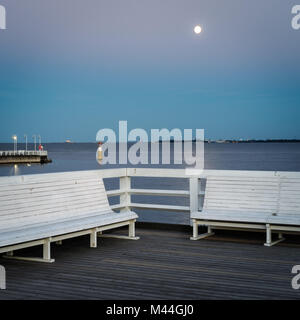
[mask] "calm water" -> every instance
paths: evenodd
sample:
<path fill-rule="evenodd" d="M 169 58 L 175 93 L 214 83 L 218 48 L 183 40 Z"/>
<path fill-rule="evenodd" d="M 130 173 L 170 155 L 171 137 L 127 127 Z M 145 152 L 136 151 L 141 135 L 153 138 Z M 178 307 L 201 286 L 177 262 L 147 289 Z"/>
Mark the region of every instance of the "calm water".
<path fill-rule="evenodd" d="M 212 144 L 205 144 L 205 169 L 240 170 L 300 171 L 300 143 L 271 143 L 231 144 Z M 0 165 L 0 176 L 31 174 L 80 170 L 88 170 L 118 167 L 118 165 L 113 165 L 100 166 L 96 161 L 96 153 L 97 145 L 93 143 L 59 144 L 45 144 L 45 150 L 48 150 L 49 156 L 54 162 L 50 164 L 25 166 L 27 165 Z M 132 180 L 133 187 L 167 189 L 188 189 L 188 181 L 184 179 L 136 178 Z M 150 221 L 157 222 L 189 224 L 188 214 L 150 211 L 138 211 L 141 221 Z M 132 201 L 139 202 L 180 205 L 188 205 L 188 199 L 181 198 L 142 196 L 135 196 Z M 110 179 L 105 182 L 107 189 L 117 187 L 117 180 Z M 0 150 L 9 150 L 13 149 L 12 144 L 0 144 Z M 165 165 L 159 167 L 184 168 L 184 165 Z M 119 199 L 111 199 L 110 202 L 115 203 Z M 25 149 L 24 145 L 19 145 L 19 149 Z"/>

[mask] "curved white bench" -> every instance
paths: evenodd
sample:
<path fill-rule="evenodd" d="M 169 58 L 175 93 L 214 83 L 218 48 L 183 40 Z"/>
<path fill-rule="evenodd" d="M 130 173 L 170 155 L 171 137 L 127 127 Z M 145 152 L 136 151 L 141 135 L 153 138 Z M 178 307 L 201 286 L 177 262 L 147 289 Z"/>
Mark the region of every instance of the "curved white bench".
<path fill-rule="evenodd" d="M 193 220 L 193 236 L 190 240 L 196 240 L 204 238 L 213 234 L 212 230 L 214 227 L 221 228 L 230 228 L 266 230 L 267 237 L 265 245 L 270 246 L 284 240 L 282 236 L 283 232 L 300 232 L 300 179 L 289 177 L 270 177 L 266 178 L 250 177 L 214 177 L 212 176 L 207 178 L 204 205 L 202 212 L 194 212 L 190 215 Z M 208 226 L 208 232 L 198 236 L 198 225 L 204 225 Z M 272 243 L 272 231 L 279 233 L 279 239 Z"/>
<path fill-rule="evenodd" d="M 97 236 L 101 236 L 102 231 L 129 225 L 129 236 L 113 236 L 118 238 L 138 239 L 135 235 L 135 222 L 138 217 L 134 212 L 128 210 L 120 213 L 114 212 L 110 207 L 101 175 L 100 171 L 84 171 L 9 177 L 0 177 L 0 253 L 7 253 L 6 257 L 33 261 L 54 262 L 50 255 L 50 242 L 61 242 L 62 240 L 87 234 L 90 234 L 90 247 L 97 247 Z M 37 258 L 15 257 L 12 251 L 36 245 L 43 245 L 43 258 Z"/>

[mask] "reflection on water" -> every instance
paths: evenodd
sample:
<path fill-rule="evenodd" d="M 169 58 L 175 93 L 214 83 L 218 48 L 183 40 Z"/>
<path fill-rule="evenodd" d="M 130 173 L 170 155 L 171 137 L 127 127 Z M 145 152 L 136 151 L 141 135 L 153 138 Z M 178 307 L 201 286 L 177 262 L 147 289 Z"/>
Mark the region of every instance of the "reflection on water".
<path fill-rule="evenodd" d="M 15 164 L 13 168 L 14 168 L 14 175 L 19 175 L 20 174 L 19 169 L 19 168 L 18 164 Z"/>
<path fill-rule="evenodd" d="M 6 166 L 8 169 L 8 173 L 7 175 L 11 176 L 15 175 L 19 175 L 21 174 L 19 165 L 17 164 L 14 164 L 10 165 L 1 165 L 0 168 L 0 173 L 2 168 L 2 171 Z"/>

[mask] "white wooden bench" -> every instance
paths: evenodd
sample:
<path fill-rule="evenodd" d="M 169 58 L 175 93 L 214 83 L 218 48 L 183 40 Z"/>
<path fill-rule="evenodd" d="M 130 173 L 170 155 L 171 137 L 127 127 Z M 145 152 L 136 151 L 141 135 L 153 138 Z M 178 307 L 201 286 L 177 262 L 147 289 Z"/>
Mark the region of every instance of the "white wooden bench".
<path fill-rule="evenodd" d="M 268 241 L 271 242 L 271 234 L 272 230 L 279 231 L 300 232 L 300 178 L 288 177 L 283 176 L 279 180 L 277 210 L 275 214 L 273 214 L 267 218 L 268 226 L 267 224 L 269 234 L 268 237 Z"/>
<path fill-rule="evenodd" d="M 266 246 L 271 246 L 284 240 L 282 236 L 283 232 L 300 232 L 300 179 L 288 177 L 270 177 L 266 178 L 252 177 L 238 177 L 234 176 L 214 177 L 212 176 L 207 178 L 203 210 L 191 213 L 191 217 L 193 221 L 193 236 L 190 240 L 198 240 L 214 234 L 212 230 L 218 228 L 232 228 L 252 230 L 266 230 Z M 205 225 L 209 228 L 207 233 L 198 235 L 198 225 Z M 279 238 L 272 242 L 272 231 L 279 233 Z"/>
<path fill-rule="evenodd" d="M 126 210 L 119 213 L 112 211 L 109 204 L 101 175 L 101 170 L 96 171 L 84 171 L 9 177 L 0 177 L 0 253 L 6 253 L 6 257 L 33 261 L 54 262 L 50 255 L 50 245 L 52 241 L 60 244 L 62 240 L 88 234 L 90 238 L 90 247 L 97 248 L 97 236 L 109 236 L 136 240 L 135 233 L 135 222 L 138 216 L 133 212 Z M 43 258 L 15 257 L 12 251 L 43 244 Z M 103 231 L 129 225 L 129 236 L 101 235 Z"/>

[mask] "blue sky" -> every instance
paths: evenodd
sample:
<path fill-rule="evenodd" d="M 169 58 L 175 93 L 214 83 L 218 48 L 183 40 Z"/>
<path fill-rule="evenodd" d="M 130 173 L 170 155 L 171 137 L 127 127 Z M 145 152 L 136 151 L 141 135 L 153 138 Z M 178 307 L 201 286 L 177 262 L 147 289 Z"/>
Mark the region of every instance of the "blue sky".
<path fill-rule="evenodd" d="M 232 0 L 59 0 L 0 0 L 7 10 L 7 30 L 0 30 L 0 142 L 10 141 L 11 134 L 41 134 L 44 141 L 57 142 L 70 138 L 75 141 L 94 141 L 98 130 L 104 128 L 117 128 L 119 120 L 128 120 L 129 129 L 142 128 L 149 130 L 153 128 L 204 128 L 206 138 L 300 138 L 300 32 L 291 28 L 291 10 L 295 2 L 288 0 L 254 0 L 250 1 Z M 198 36 L 192 32 L 196 24 L 203 26 L 203 32 Z"/>

